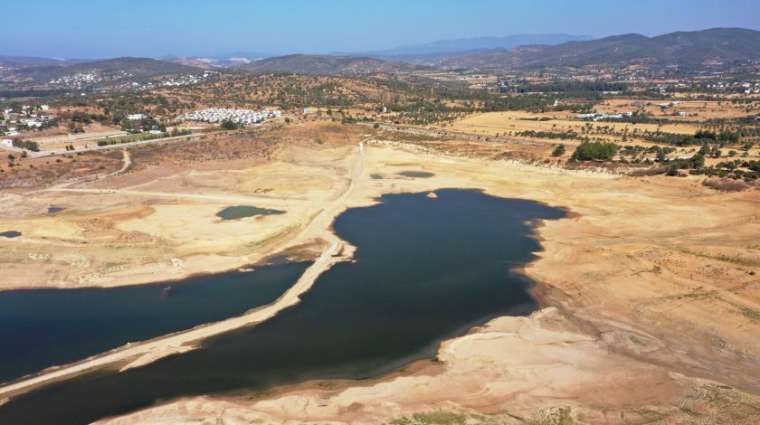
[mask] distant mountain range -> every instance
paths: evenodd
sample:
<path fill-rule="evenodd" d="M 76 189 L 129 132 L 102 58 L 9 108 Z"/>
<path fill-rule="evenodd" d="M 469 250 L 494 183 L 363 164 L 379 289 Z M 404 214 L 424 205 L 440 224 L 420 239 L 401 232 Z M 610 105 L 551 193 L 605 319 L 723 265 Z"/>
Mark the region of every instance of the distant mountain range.
<path fill-rule="evenodd" d="M 677 32 L 651 37 L 635 34 L 626 34 L 591 40 L 585 37 L 561 34 L 529 35 L 452 40 L 397 48 L 369 55 L 331 55 L 297 54 L 263 58 L 252 57 L 248 54 L 223 58 L 174 58 L 162 60 L 142 58 L 121 58 L 93 61 L 71 60 L 10 56 L 0 56 L 0 80 L 9 83 L 45 83 L 75 75 L 93 74 L 100 81 L 136 80 L 166 75 L 196 74 L 205 69 L 233 68 L 239 72 L 341 75 L 358 75 L 407 72 L 429 69 L 433 66 L 448 69 L 464 69 L 494 71 L 529 69 L 565 66 L 608 65 L 623 66 L 637 64 L 652 66 L 682 65 L 696 69 L 702 66 L 741 61 L 760 60 L 760 31 L 735 28 L 716 28 L 701 31 Z M 542 40 L 544 44 L 523 44 Z"/>
<path fill-rule="evenodd" d="M 309 74 L 338 75 L 357 75 L 377 73 L 389 73 L 406 72 L 415 70 L 424 69 L 424 67 L 403 62 L 366 57 L 323 55 L 315 55 L 295 54 L 258 60 L 238 66 L 239 69 L 257 73 L 286 73 Z"/>
<path fill-rule="evenodd" d="M 103 77 L 116 77 L 128 74 L 131 78 L 145 78 L 163 75 L 198 72 L 198 68 L 183 65 L 149 58 L 138 58 L 124 57 L 91 62 L 87 62 L 64 66 L 55 66 L 28 68 L 25 74 L 36 80 L 46 80 L 60 78 L 67 75 L 78 74 L 96 74 Z"/>
<path fill-rule="evenodd" d="M 591 36 L 562 34 L 525 34 L 499 37 L 485 37 L 444 40 L 421 44 L 409 45 L 386 50 L 371 52 L 366 55 L 383 58 L 397 58 L 401 59 L 411 57 L 439 56 L 493 49 L 511 49 L 515 47 L 527 45 L 554 45 L 572 41 L 591 40 Z"/>
<path fill-rule="evenodd" d="M 586 41 L 574 41 L 552 46 L 542 45 L 523 46 L 512 49 L 497 49 L 468 53 L 451 57 L 438 64 L 447 68 L 490 69 L 510 69 L 567 66 L 575 67 L 589 65 L 619 65 L 640 64 L 660 66 L 677 65 L 697 66 L 760 59 L 760 31 L 735 28 L 717 28 L 700 31 L 670 33 L 654 37 L 648 37 L 637 34 L 627 34 Z"/>
<path fill-rule="evenodd" d="M 0 72 L 0 83 L 7 88 L 53 88 L 70 89 L 130 87 L 132 83 L 143 83 L 155 78 L 164 77 L 172 78 L 182 76 L 187 79 L 191 76 L 199 76 L 205 71 L 199 68 L 148 58 L 117 58 L 97 61 L 75 63 L 64 61 L 51 62 L 41 61 L 27 61 L 19 67 L 5 69 Z M 57 65 L 34 66 L 35 63 L 54 63 Z M 2 57 L 0 57 L 0 64 L 4 63 Z"/>
<path fill-rule="evenodd" d="M 0 67 L 11 69 L 18 69 L 34 67 L 51 66 L 65 66 L 83 62 L 86 62 L 83 60 L 69 59 L 60 59 L 36 57 L 18 56 L 0 56 Z"/>

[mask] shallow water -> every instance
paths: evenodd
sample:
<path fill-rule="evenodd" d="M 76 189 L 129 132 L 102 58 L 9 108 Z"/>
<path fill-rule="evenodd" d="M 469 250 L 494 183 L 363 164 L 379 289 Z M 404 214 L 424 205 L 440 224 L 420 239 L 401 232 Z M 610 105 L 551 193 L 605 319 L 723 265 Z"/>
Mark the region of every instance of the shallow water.
<path fill-rule="evenodd" d="M 99 372 L 31 392 L 0 407 L 0 423 L 50 424 L 83 423 L 107 416 L 129 412 L 163 400 L 185 395 L 262 390 L 278 385 L 320 378 L 364 378 L 384 373 L 414 360 L 433 356 L 438 343 L 492 317 L 507 314 L 527 314 L 537 307 L 529 293 L 530 281 L 508 270 L 528 263 L 540 246 L 534 238 L 530 220 L 562 218 L 565 212 L 535 202 L 487 196 L 476 190 L 437 190 L 438 199 L 427 198 L 426 193 L 382 196 L 381 203 L 370 207 L 350 209 L 339 216 L 333 226 L 340 237 L 357 246 L 354 263 L 340 263 L 321 276 L 299 304 L 257 326 L 234 331 L 208 340 L 203 348 L 121 373 Z"/>
<path fill-rule="evenodd" d="M 435 176 L 435 174 L 431 172 L 407 170 L 408 171 L 402 171 L 396 174 L 406 177 L 417 178 L 429 178 Z"/>
<path fill-rule="evenodd" d="M 22 235 L 22 233 L 17 231 L 2 231 L 4 232 L 0 232 L 0 237 L 9 238 L 14 238 L 18 237 Z"/>
<path fill-rule="evenodd" d="M 180 283 L 173 282 L 112 288 L 95 288 L 68 290 L 21 290 L 0 292 L 0 341 L 4 342 L 0 354 L 0 382 L 15 379 L 51 366 L 73 362 L 120 346 L 130 342 L 139 341 L 190 328 L 200 324 L 237 316 L 252 308 L 273 302 L 295 282 L 309 263 L 295 263 L 259 267 L 249 272 L 234 272 L 188 278 Z"/>
<path fill-rule="evenodd" d="M 285 211 L 262 208 L 251 206 L 231 206 L 223 209 L 216 214 L 223 220 L 236 220 L 248 217 L 285 214 Z"/>

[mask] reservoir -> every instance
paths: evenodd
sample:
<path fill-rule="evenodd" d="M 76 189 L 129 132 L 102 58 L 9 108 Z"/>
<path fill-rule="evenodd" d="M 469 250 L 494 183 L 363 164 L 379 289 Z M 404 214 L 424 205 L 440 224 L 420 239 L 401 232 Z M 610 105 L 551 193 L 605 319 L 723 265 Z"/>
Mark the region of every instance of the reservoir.
<path fill-rule="evenodd" d="M 540 248 L 533 231 L 533 220 L 563 218 L 566 212 L 531 201 L 491 197 L 475 190 L 436 189 L 437 199 L 427 198 L 426 193 L 385 195 L 373 206 L 349 209 L 338 217 L 333 225 L 338 236 L 356 246 L 355 262 L 338 264 L 320 277 L 299 303 L 262 324 L 214 337 L 197 350 L 169 357 L 122 373 L 96 372 L 30 392 L 0 406 L 0 423 L 47 424 L 84 424 L 103 417 L 126 413 L 180 396 L 217 393 L 240 394 L 313 379 L 332 378 L 362 379 L 383 374 L 415 360 L 433 357 L 440 341 L 461 334 L 473 326 L 501 314 L 523 315 L 538 307 L 529 292 L 531 281 L 509 270 L 529 263 Z"/>
<path fill-rule="evenodd" d="M 240 315 L 249 309 L 273 302 L 294 283 L 310 263 L 293 263 L 258 267 L 251 271 L 191 277 L 180 283 L 174 282 L 111 288 L 21 290 L 0 292 L 0 341 L 4 341 L 0 356 L 0 382 L 9 381 L 54 365 L 70 363 L 133 342 L 144 340 L 193 327 L 197 325 Z"/>

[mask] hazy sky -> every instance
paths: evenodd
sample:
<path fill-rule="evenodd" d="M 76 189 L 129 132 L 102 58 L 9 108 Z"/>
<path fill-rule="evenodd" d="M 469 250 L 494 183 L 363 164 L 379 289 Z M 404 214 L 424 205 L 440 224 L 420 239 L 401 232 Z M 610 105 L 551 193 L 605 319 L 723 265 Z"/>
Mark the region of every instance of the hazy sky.
<path fill-rule="evenodd" d="M 518 34 L 559 33 L 600 36 L 632 32 L 653 35 L 678 30 L 690 30 L 721 26 L 730 26 L 760 29 L 760 0 L 528 0 L 522 1 L 460 0 L 375 0 L 371 1 L 273 0 L 23 0 L 4 2 L 0 8 L 0 55 L 19 55 L 61 57 L 161 56 L 168 55 L 215 55 L 239 51 L 276 53 L 303 52 L 366 51 L 444 39 Z"/>

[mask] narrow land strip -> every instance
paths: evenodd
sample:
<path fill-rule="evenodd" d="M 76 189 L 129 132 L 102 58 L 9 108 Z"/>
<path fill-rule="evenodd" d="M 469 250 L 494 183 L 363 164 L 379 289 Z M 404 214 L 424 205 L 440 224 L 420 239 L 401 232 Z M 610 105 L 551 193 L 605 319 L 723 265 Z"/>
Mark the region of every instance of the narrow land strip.
<path fill-rule="evenodd" d="M 328 229 L 334 217 L 346 207 L 345 202 L 355 185 L 355 180 L 361 176 L 363 168 L 364 142 L 358 145 L 358 153 L 346 188 L 331 205 L 321 211 L 291 242 L 297 244 L 309 238 L 320 237 L 329 241 L 328 246 L 292 287 L 273 303 L 250 311 L 244 315 L 218 322 L 199 326 L 189 330 L 118 348 L 107 353 L 89 358 L 77 363 L 50 369 L 38 375 L 4 386 L 0 388 L 0 400 L 6 400 L 39 386 L 78 375 L 96 369 L 122 363 L 128 363 L 121 370 L 148 364 L 165 356 L 194 349 L 202 340 L 242 327 L 260 323 L 274 316 L 282 310 L 298 303 L 301 295 L 309 290 L 319 276 L 333 265 L 350 257 L 352 249 L 344 249 L 344 243 Z M 68 189 L 56 189 L 64 191 Z"/>

